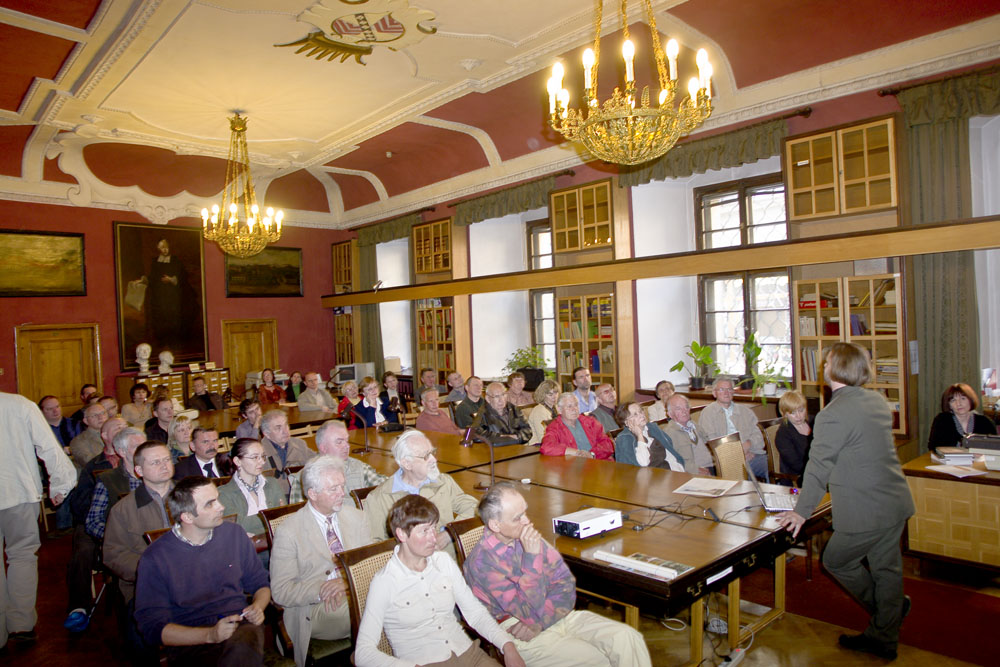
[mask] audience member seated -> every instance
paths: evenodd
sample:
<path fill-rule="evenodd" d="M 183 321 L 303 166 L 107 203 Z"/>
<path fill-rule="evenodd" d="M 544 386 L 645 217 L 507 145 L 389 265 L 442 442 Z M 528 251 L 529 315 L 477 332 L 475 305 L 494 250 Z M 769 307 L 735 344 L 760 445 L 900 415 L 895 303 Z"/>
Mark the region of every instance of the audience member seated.
<path fill-rule="evenodd" d="M 137 577 L 135 619 L 145 641 L 152 646 L 164 645 L 169 664 L 263 665 L 264 632 L 261 626 L 270 598 L 268 575 L 258 559 L 253 544 L 239 525 L 223 521 L 224 510 L 214 484 L 206 478 L 191 477 L 180 481 L 167 497 L 170 511 L 176 522 L 172 529 L 149 546 L 139 561 Z M 253 600 L 247 605 L 247 595 Z"/>
<path fill-rule="evenodd" d="M 261 421 L 261 428 L 263 436 L 261 442 L 266 460 L 265 469 L 275 469 L 275 478 L 282 484 L 282 488 L 287 497 L 290 489 L 290 484 L 287 478 L 287 467 L 303 465 L 315 455 L 302 439 L 295 437 L 291 437 L 286 413 L 280 409 L 275 408 L 266 412 Z"/>
<path fill-rule="evenodd" d="M 714 463 L 711 453 L 707 446 L 707 439 L 696 423 L 691 417 L 689 400 L 682 394 L 675 393 L 667 400 L 668 414 L 670 420 L 662 430 L 670 438 L 675 450 L 680 454 L 684 462 L 685 471 L 691 474 L 706 475 L 715 475 Z"/>
<path fill-rule="evenodd" d="M 82 423 L 86 428 L 70 441 L 70 452 L 75 465 L 80 468 L 102 451 L 104 444 L 101 438 L 101 428 L 108 418 L 105 408 L 95 401 L 84 409 L 84 415 Z"/>
<path fill-rule="evenodd" d="M 577 398 L 581 414 L 588 414 L 594 411 L 597 407 L 597 401 L 595 393 L 591 391 L 592 381 L 591 373 L 589 369 L 585 367 L 576 367 L 573 372 L 573 383 L 575 388 L 574 395 Z"/>
<path fill-rule="evenodd" d="M 466 398 L 465 382 L 461 374 L 456 371 L 453 371 L 447 375 L 447 385 L 448 393 L 444 400 L 447 402 L 459 403 Z"/>
<path fill-rule="evenodd" d="M 148 401 L 149 395 L 149 389 L 147 385 L 143 383 L 136 383 L 129 390 L 131 401 L 132 402 L 122 406 L 121 415 L 128 423 L 130 427 L 143 428 L 145 424 L 152 416 L 151 410 L 152 406 Z"/>
<path fill-rule="evenodd" d="M 463 429 L 468 428 L 472 423 L 479 412 L 485 405 L 485 400 L 483 396 L 483 383 L 481 379 L 476 376 L 470 376 L 465 384 L 466 396 L 462 401 L 455 406 L 455 421 L 457 426 Z"/>
<path fill-rule="evenodd" d="M 783 420 L 775 435 L 775 446 L 780 456 L 780 472 L 796 475 L 801 486 L 801 480 L 808 458 L 809 449 L 813 438 L 812 421 L 808 418 L 806 400 L 799 391 L 787 391 L 779 399 L 778 408 Z"/>
<path fill-rule="evenodd" d="M 276 405 L 286 399 L 285 390 L 275 384 L 275 375 L 273 370 L 269 368 L 264 368 L 261 373 L 261 384 L 256 387 L 257 394 L 257 398 L 261 405 Z"/>
<path fill-rule="evenodd" d="M 617 408 L 617 396 L 614 388 L 611 384 L 603 383 L 597 386 L 597 389 L 595 393 L 597 401 L 597 408 L 589 415 L 595 418 L 599 422 L 606 433 L 610 433 L 622 426 L 616 422 L 615 415 Z"/>
<path fill-rule="evenodd" d="M 357 384 L 353 379 L 343 384 L 341 388 L 343 395 L 338 407 L 338 411 L 341 419 L 347 423 L 350 430 L 361 428 L 363 427 L 359 418 L 350 412 L 362 401 Z"/>
<path fill-rule="evenodd" d="M 173 488 L 173 464 L 168 447 L 155 441 L 149 441 L 139 446 L 134 455 L 135 471 L 143 483 L 114 506 L 108 515 L 103 546 L 103 563 L 117 575 L 119 588 L 125 608 L 124 612 L 119 614 L 119 630 L 132 655 L 133 664 L 149 664 L 155 656 L 156 647 L 147 647 L 141 638 L 134 621 L 134 594 L 136 574 L 139 561 L 146 548 L 144 532 L 170 527 L 166 506 L 166 497 Z"/>
<path fill-rule="evenodd" d="M 371 543 L 369 524 L 363 512 L 355 508 L 347 496 L 343 459 L 321 454 L 310 461 L 301 472 L 302 484 L 307 501 L 306 505 L 282 522 L 275 530 L 271 562 L 271 584 L 274 600 L 284 608 L 283 619 L 293 643 L 296 665 L 302 667 L 307 663 L 310 639 L 334 640 L 350 637 L 349 589 L 344 573 L 340 571 L 335 554 Z"/>
<path fill-rule="evenodd" d="M 355 406 L 354 411 L 359 414 L 363 422 L 360 427 L 376 427 L 388 422 L 398 423 L 398 417 L 397 413 L 387 413 L 386 406 L 379 398 L 380 386 L 377 380 L 371 377 L 365 377 L 361 383 L 362 400 Z"/>
<path fill-rule="evenodd" d="M 70 419 L 79 422 L 83 422 L 84 411 L 87 406 L 98 399 L 100 395 L 97 386 L 93 384 L 84 384 L 81 388 L 80 392 L 81 408 L 79 409 L 70 416 Z"/>
<path fill-rule="evenodd" d="M 422 408 L 415 425 L 418 430 L 429 432 L 437 432 L 457 435 L 462 434 L 462 430 L 457 427 L 446 410 L 439 408 L 439 392 L 435 389 L 426 389 L 420 397 Z"/>
<path fill-rule="evenodd" d="M 140 430 L 129 427 L 120 431 L 113 439 L 113 447 L 119 459 L 118 465 L 113 469 L 100 472 L 95 485 L 90 506 L 85 521 L 86 532 L 99 542 L 103 540 L 108 512 L 122 497 L 139 487 L 140 481 L 136 478 L 133 459 L 135 451 L 146 439 Z"/>
<path fill-rule="evenodd" d="M 618 419 L 626 425 L 615 439 L 615 461 L 641 467 L 657 467 L 684 473 L 687 466 L 682 456 L 673 446 L 671 439 L 661 430 L 657 424 L 648 422 L 642 406 L 637 403 L 631 403 L 620 406 Z"/>
<path fill-rule="evenodd" d="M 199 376 L 191 380 L 193 388 L 194 394 L 188 398 L 187 407 L 191 409 L 195 409 L 201 412 L 220 410 L 224 408 L 224 404 L 221 396 L 215 392 L 209 392 L 204 378 Z"/>
<path fill-rule="evenodd" d="M 386 519 L 393 503 L 409 494 L 417 494 L 430 500 L 438 509 L 441 518 L 440 531 L 437 535 L 437 549 L 447 549 L 454 558 L 454 547 L 444 525 L 458 519 L 471 518 L 474 514 L 477 500 L 463 491 L 450 475 L 441 475 L 435 456 L 436 451 L 426 436 L 418 430 L 408 430 L 399 436 L 393 446 L 392 453 L 399 468 L 396 472 L 368 495 L 364 509 L 370 523 L 372 537 L 376 540 L 387 540 Z"/>
<path fill-rule="evenodd" d="M 228 455 L 218 453 L 219 444 L 217 431 L 211 428 L 195 428 L 192 433 L 192 455 L 179 459 L 175 467 L 175 479 L 179 480 L 188 476 L 203 476 L 211 478 L 224 477 L 232 474 L 232 464 Z"/>
<path fill-rule="evenodd" d="M 732 379 L 721 377 L 715 380 L 712 386 L 712 394 L 716 400 L 703 409 L 699 418 L 699 426 L 708 441 L 738 432 L 741 440 L 748 467 L 757 478 L 763 481 L 768 480 L 768 467 L 762 434 L 757 425 L 757 417 L 748 407 L 733 401 L 734 385 Z"/>
<path fill-rule="evenodd" d="M 584 665 L 617 665 L 633 667 L 649 667 L 651 659 L 642 634 L 627 625 L 588 611 L 574 610 L 576 598 L 575 578 L 556 549 L 542 538 L 526 515 L 527 503 L 511 482 L 498 482 L 485 493 L 478 506 L 478 513 L 485 526 L 483 538 L 471 551 L 463 566 L 465 578 L 475 595 L 507 632 L 514 636 L 517 649 L 529 665 L 577 667 Z"/>
<path fill-rule="evenodd" d="M 660 380 L 655 387 L 656 400 L 647 407 L 647 417 L 650 422 L 655 422 L 663 420 L 667 417 L 667 402 L 671 396 L 675 393 L 675 388 L 672 382 L 665 380 Z"/>
<path fill-rule="evenodd" d="M 419 375 L 420 387 L 417 388 L 417 394 L 422 393 L 423 390 L 432 388 L 437 390 L 439 394 L 443 394 L 447 392 L 448 388 L 438 384 L 436 380 L 437 374 L 433 368 L 421 368 Z"/>
<path fill-rule="evenodd" d="M 543 380 L 535 390 L 533 395 L 536 405 L 531 410 L 528 416 L 528 422 L 532 429 L 532 436 L 527 445 L 540 445 L 545 432 L 546 424 L 557 417 L 556 404 L 559 394 L 559 385 L 551 380 Z"/>
<path fill-rule="evenodd" d="M 109 419 L 111 418 L 119 416 L 119 407 L 115 398 L 110 396 L 103 396 L 98 399 L 98 403 L 103 406 L 106 410 Z"/>
<path fill-rule="evenodd" d="M 58 398 L 48 394 L 38 402 L 38 406 L 61 446 L 68 455 L 70 443 L 85 427 L 82 423 L 76 422 L 63 416 L 60 402 Z"/>
<path fill-rule="evenodd" d="M 298 407 L 300 411 L 315 411 L 332 412 L 336 410 L 337 404 L 326 388 L 321 386 L 321 380 L 319 374 L 315 372 L 307 372 L 305 378 L 306 390 L 300 393 L 298 399 Z"/>
<path fill-rule="evenodd" d="M 507 387 L 508 385 L 507 399 L 510 404 L 516 407 L 533 404 L 533 396 L 524 390 L 526 382 L 524 374 L 516 370 L 508 376 Z"/>
<path fill-rule="evenodd" d="M 189 456 L 193 454 L 192 439 L 193 430 L 198 426 L 198 422 L 190 419 L 187 416 L 181 415 L 174 418 L 168 430 L 168 446 L 170 450 L 173 462 L 175 465 L 180 458 Z"/>
<path fill-rule="evenodd" d="M 498 664 L 486 655 L 464 632 L 458 623 L 455 612 L 456 603 L 468 624 L 502 651 L 506 667 L 523 667 L 524 662 L 519 655 L 512 636 L 500 628 L 469 588 L 453 559 L 435 550 L 440 536 L 438 507 L 421 496 L 405 496 L 392 505 L 388 514 L 390 529 L 398 543 L 389 562 L 372 580 L 358 634 L 355 660 L 358 667 L 380 667 L 384 665 L 443 664 L 472 667 Z M 381 652 L 377 647 L 384 630 L 396 659 Z"/>
<path fill-rule="evenodd" d="M 360 460 L 350 457 L 351 444 L 346 426 L 338 420 L 330 420 L 321 425 L 315 436 L 316 447 L 320 455 L 332 457 L 342 462 L 342 471 L 345 477 L 345 492 L 376 486 L 387 480 L 386 476 L 380 474 L 370 465 Z M 304 500 L 299 472 L 288 477 L 291 487 L 289 498 L 290 505 Z"/>
<path fill-rule="evenodd" d="M 948 387 L 942 396 L 941 403 L 941 413 L 936 416 L 931 425 L 928 448 L 933 449 L 943 446 L 960 446 L 964 435 L 972 433 L 994 435 L 998 433 L 996 427 L 990 419 L 975 412 L 979 405 L 979 400 L 976 394 L 968 384 L 958 383 Z"/>
<path fill-rule="evenodd" d="M 260 428 L 260 424 L 263 413 L 262 405 L 260 401 L 256 399 L 243 399 L 239 406 L 239 414 L 244 420 L 238 426 L 235 432 L 235 438 L 250 438 L 259 439 L 261 435 Z"/>
<path fill-rule="evenodd" d="M 392 414 L 396 416 L 394 423 L 401 423 L 400 416 L 409 412 L 409 404 L 405 397 L 398 392 L 398 379 L 392 371 L 388 371 L 383 374 L 382 383 L 384 390 L 379 394 L 379 398 L 384 409 L 387 415 Z"/>
<path fill-rule="evenodd" d="M 98 473 L 115 469 L 121 460 L 115 451 L 113 443 L 116 436 L 128 426 L 121 418 L 107 420 L 100 431 L 104 446 L 103 451 L 87 463 L 79 473 L 77 485 L 67 497 L 65 504 L 69 507 L 73 525 L 73 533 L 70 559 L 67 568 L 68 601 L 66 627 L 74 631 L 82 631 L 88 625 L 86 610 L 92 603 L 92 571 L 100 561 L 100 543 L 86 531 L 86 521 L 94 495 L 95 477 Z"/>
<path fill-rule="evenodd" d="M 516 439 L 517 444 L 526 444 L 531 438 L 531 428 L 527 421 L 516 407 L 508 402 L 506 389 L 502 383 L 492 382 L 486 389 L 484 412 L 476 431 L 477 435 L 491 443 L 495 442 L 502 438 L 511 439 Z"/>
<path fill-rule="evenodd" d="M 171 398 L 163 396 L 154 399 L 152 403 L 152 412 L 153 416 L 145 423 L 145 431 L 147 439 L 159 441 L 165 444 L 169 443 L 169 435 L 168 430 L 175 413 L 173 402 Z"/>
<path fill-rule="evenodd" d="M 233 474 L 230 481 L 219 488 L 219 500 L 224 507 L 226 515 L 236 514 L 237 522 L 251 538 L 265 533 L 266 528 L 259 514 L 259 510 L 280 506 L 286 504 L 287 495 L 282 489 L 280 483 L 273 478 L 262 475 L 265 463 L 262 446 L 259 441 L 249 438 L 241 438 L 234 443 L 229 455 L 233 465 Z"/>
<path fill-rule="evenodd" d="M 291 403 L 297 403 L 299 397 L 302 392 L 306 390 L 306 386 L 303 380 L 302 374 L 295 370 L 291 375 L 287 386 L 285 390 L 285 394 L 286 402 Z"/>
<path fill-rule="evenodd" d="M 561 393 L 557 400 L 558 418 L 552 420 L 547 427 L 541 443 L 541 454 L 549 456 L 577 456 L 607 460 L 614 458 L 614 444 L 595 418 L 580 414 L 578 398 L 575 393 Z"/>

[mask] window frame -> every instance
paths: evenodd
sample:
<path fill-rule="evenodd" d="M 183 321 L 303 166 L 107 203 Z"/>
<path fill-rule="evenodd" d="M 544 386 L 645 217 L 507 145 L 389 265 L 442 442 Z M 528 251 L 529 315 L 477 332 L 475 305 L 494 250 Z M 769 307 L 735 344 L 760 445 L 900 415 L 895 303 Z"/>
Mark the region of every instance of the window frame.
<path fill-rule="evenodd" d="M 726 246 L 730 248 L 743 247 L 748 247 L 761 244 L 749 242 L 749 230 L 747 206 L 747 191 L 766 186 L 780 185 L 786 189 L 781 172 L 767 174 L 714 184 L 693 189 L 695 222 L 695 239 L 697 251 L 707 250 L 704 246 L 704 237 L 706 232 L 704 225 L 702 200 L 707 196 L 728 192 L 736 191 L 740 214 L 740 245 Z M 787 201 L 785 201 L 785 217 L 786 241 L 789 237 Z M 782 198 L 787 199 L 783 191 Z"/>

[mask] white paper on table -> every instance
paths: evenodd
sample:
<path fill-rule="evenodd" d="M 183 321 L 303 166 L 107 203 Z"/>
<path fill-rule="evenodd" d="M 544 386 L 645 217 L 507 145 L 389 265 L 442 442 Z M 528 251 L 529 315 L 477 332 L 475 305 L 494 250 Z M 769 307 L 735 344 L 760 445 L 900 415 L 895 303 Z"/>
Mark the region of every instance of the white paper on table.
<path fill-rule="evenodd" d="M 925 467 L 927 469 L 951 475 L 960 478 L 971 476 L 986 474 L 986 471 L 977 469 L 969 466 L 939 465 L 930 465 Z"/>
<path fill-rule="evenodd" d="M 723 480 L 714 478 L 694 477 L 686 483 L 674 490 L 674 492 L 686 495 L 690 495 L 708 497 L 717 497 L 722 496 L 738 483 L 732 480 Z"/>

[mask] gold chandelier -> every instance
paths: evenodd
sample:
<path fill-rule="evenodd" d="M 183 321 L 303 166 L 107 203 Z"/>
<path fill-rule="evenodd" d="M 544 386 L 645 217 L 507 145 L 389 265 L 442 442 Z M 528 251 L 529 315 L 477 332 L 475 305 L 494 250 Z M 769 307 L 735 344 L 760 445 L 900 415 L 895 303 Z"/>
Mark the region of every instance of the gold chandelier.
<path fill-rule="evenodd" d="M 235 116 L 230 118 L 231 134 L 226 176 L 221 210 L 218 204 L 212 205 L 211 213 L 204 207 L 201 212 L 203 220 L 203 235 L 206 240 L 215 241 L 226 254 L 244 258 L 258 254 L 269 244 L 278 241 L 281 236 L 281 222 L 285 214 L 268 207 L 261 218 L 251 174 L 246 137 L 247 119 L 236 112 Z"/>
<path fill-rule="evenodd" d="M 635 48 L 629 37 L 627 18 L 627 0 L 621 0 L 620 11 L 624 40 L 622 51 L 626 69 L 625 91 L 616 87 L 612 96 L 601 104 L 597 98 L 597 87 L 603 0 L 596 0 L 594 49 L 587 49 L 583 54 L 585 106 L 580 110 L 569 108 L 569 92 L 561 86 L 565 70 L 559 61 L 555 64 L 548 82 L 550 125 L 571 141 L 581 141 L 591 154 L 607 162 L 625 165 L 639 164 L 661 156 L 670 150 L 680 137 L 700 126 L 711 115 L 711 83 L 712 69 L 705 49 L 700 49 L 697 54 L 699 77 L 690 79 L 688 86 L 689 96 L 674 106 L 677 89 L 677 58 L 679 47 L 676 39 L 669 40 L 665 54 L 669 63 L 669 79 L 655 21 L 649 0 L 642 0 L 651 34 L 660 90 L 657 107 L 650 107 L 648 85 L 643 88 L 640 105 L 636 108 L 633 62 Z"/>

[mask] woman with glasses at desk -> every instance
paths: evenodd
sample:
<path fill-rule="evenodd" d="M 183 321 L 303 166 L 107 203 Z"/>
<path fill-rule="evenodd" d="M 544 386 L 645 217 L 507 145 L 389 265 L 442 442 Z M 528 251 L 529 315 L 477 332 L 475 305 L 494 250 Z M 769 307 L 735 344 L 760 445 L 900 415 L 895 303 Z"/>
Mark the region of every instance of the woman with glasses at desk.
<path fill-rule="evenodd" d="M 944 446 L 961 446 L 964 435 L 969 434 L 997 435 L 997 428 L 990 419 L 975 412 L 979 405 L 978 398 L 970 386 L 964 383 L 956 383 L 946 389 L 941 400 L 941 413 L 936 416 L 932 423 L 928 443 L 929 450 Z"/>

